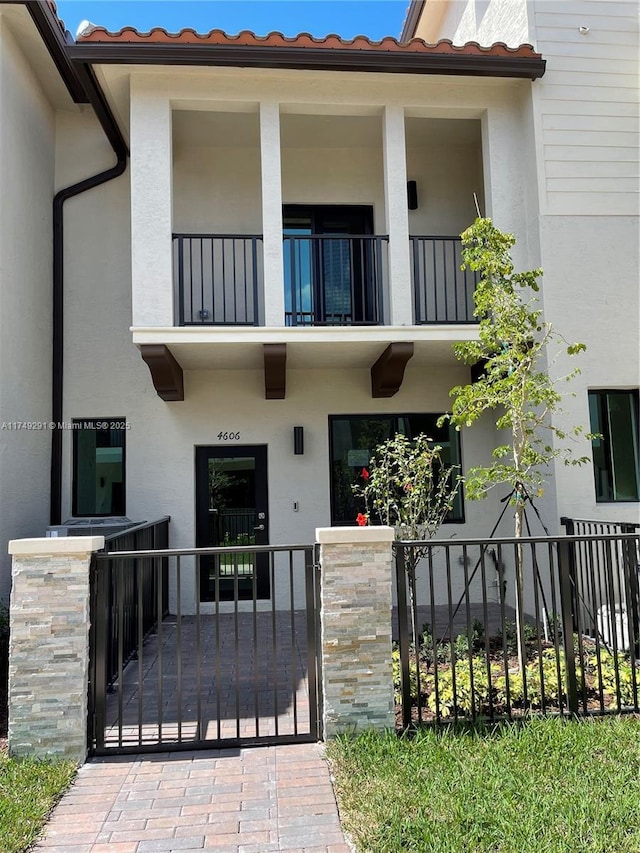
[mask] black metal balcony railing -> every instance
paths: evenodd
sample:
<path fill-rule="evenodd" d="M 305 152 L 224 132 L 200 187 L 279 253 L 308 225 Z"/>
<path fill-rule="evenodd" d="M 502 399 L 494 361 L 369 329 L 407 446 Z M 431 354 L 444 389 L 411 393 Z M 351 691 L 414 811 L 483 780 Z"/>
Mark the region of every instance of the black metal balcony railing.
<path fill-rule="evenodd" d="M 317 235 L 284 235 L 285 324 L 289 326 L 322 325 L 377 325 L 383 323 L 383 248 L 389 237 L 368 235 L 321 234 Z"/>
<path fill-rule="evenodd" d="M 283 240 L 285 324 L 291 326 L 380 325 L 384 323 L 384 295 L 387 273 L 386 236 L 333 234 L 285 235 Z M 173 238 L 174 277 L 177 287 L 177 312 L 179 325 L 259 325 L 263 295 L 263 255 L 260 235 L 176 234 Z M 473 316 L 473 293 L 477 279 L 477 273 L 462 269 L 461 242 L 459 237 L 411 236 L 415 324 L 464 324 L 477 322 Z"/>
<path fill-rule="evenodd" d="M 262 240 L 262 235 L 174 234 L 173 238 L 174 258 L 174 279 L 177 283 L 179 325 L 259 325 L 259 294 L 262 290 L 263 270 L 263 252 L 258 245 Z"/>
<path fill-rule="evenodd" d="M 422 236 L 411 236 L 413 266 L 415 324 L 476 323 L 473 313 L 473 294 L 478 278 L 476 273 L 469 270 L 462 270 L 462 246 L 460 237 Z"/>

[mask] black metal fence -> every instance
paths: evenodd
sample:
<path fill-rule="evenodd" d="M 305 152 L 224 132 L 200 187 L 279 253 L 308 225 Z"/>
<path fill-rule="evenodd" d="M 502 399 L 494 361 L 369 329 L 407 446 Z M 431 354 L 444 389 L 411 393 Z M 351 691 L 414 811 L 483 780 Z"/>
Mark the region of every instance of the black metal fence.
<path fill-rule="evenodd" d="M 90 750 L 97 754 L 314 741 L 320 736 L 317 657 L 316 652 L 318 590 L 312 546 L 246 546 L 233 548 L 125 551 L 98 554 L 92 572 L 93 624 L 91 638 L 92 669 L 90 710 Z M 240 584 L 246 582 L 244 567 L 248 554 L 253 565 L 264 562 L 270 594 L 268 601 L 259 599 L 257 572 L 251 574 L 252 597 L 241 601 Z M 197 593 L 202 568 L 213 571 L 214 601 L 203 603 Z M 130 632 L 135 640 L 133 652 L 127 656 L 123 626 L 133 614 L 135 620 Z M 146 596 L 139 573 L 150 567 L 153 594 Z M 110 643 L 115 626 L 116 633 L 114 677 L 110 678 L 111 660 Z M 235 594 L 230 601 L 222 599 L 221 588 L 231 581 Z M 137 606 L 131 605 L 130 589 L 137 590 Z M 167 616 L 167 601 L 172 614 Z"/>
<path fill-rule="evenodd" d="M 167 581 L 167 561 L 162 561 L 156 566 L 150 558 L 132 561 L 126 572 L 122 564 L 116 569 L 112 563 L 112 569 L 104 579 L 106 583 L 102 590 L 103 595 L 104 617 L 106 621 L 105 672 L 106 684 L 110 685 L 117 677 L 120 661 L 126 662 L 135 654 L 139 619 L 142 618 L 142 629 L 145 636 L 155 625 L 149 602 L 157 601 L 158 585 L 162 588 L 161 608 L 163 616 L 168 610 Z M 105 537 L 105 549 L 110 554 L 123 551 L 147 551 L 167 548 L 169 544 L 169 529 L 170 517 L 166 516 L 154 522 L 145 522 L 122 532 Z M 96 586 L 93 591 L 92 606 L 96 605 Z"/>
<path fill-rule="evenodd" d="M 403 727 L 454 720 L 519 718 L 532 713 L 568 715 L 640 711 L 638 555 L 639 533 L 619 533 L 540 538 L 413 542 L 395 544 L 398 605 L 394 654 L 394 681 Z"/>
<path fill-rule="evenodd" d="M 473 323 L 479 322 L 473 315 L 473 296 L 478 274 L 469 270 L 461 270 L 462 260 L 462 245 L 460 237 L 412 236 L 411 241 L 413 264 L 414 314 L 416 324 Z"/>
<path fill-rule="evenodd" d="M 598 633 L 611 642 L 615 635 L 618 643 L 628 645 L 626 623 L 629 617 L 627 610 L 627 599 L 620 587 L 618 564 L 622 562 L 635 563 L 640 568 L 640 548 L 634 555 L 632 546 L 628 543 L 615 548 L 609 546 L 600 537 L 607 535 L 633 533 L 640 530 L 640 524 L 596 520 L 576 519 L 564 517 L 560 519 L 568 535 L 578 535 L 588 537 L 577 544 L 572 555 L 570 566 L 571 579 L 574 592 L 573 607 L 574 631 L 594 635 Z M 600 565 L 610 566 L 607 576 L 593 569 Z M 637 584 L 637 574 L 633 574 L 630 579 L 633 584 Z M 627 554 L 623 549 L 631 549 Z"/>
<path fill-rule="evenodd" d="M 262 290 L 263 268 L 262 235 L 174 234 L 173 238 L 174 256 L 174 279 L 177 284 L 179 325 L 259 325 L 259 295 Z"/>
<path fill-rule="evenodd" d="M 383 323 L 384 250 L 389 237 L 368 235 L 285 235 L 284 240 L 285 313 L 286 325 L 377 325 Z"/>

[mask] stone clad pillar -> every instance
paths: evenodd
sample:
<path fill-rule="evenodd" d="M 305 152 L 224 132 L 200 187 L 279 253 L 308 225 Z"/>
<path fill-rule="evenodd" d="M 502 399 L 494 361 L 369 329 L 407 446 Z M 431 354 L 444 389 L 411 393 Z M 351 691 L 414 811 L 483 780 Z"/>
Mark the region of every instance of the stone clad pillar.
<path fill-rule="evenodd" d="M 9 747 L 11 754 L 42 757 L 57 755 L 83 763 L 87 752 L 87 704 L 89 665 L 89 642 L 90 594 L 89 569 L 92 552 L 104 548 L 104 536 L 12 540 L 9 544 L 9 553 L 13 556 L 10 611 L 9 692 Z"/>
<path fill-rule="evenodd" d="M 316 530 L 316 540 L 320 545 L 321 581 L 321 639 L 324 734 L 327 738 L 342 732 L 392 728 L 395 724 L 392 664 L 392 542 L 395 534 L 391 527 L 324 528 Z"/>

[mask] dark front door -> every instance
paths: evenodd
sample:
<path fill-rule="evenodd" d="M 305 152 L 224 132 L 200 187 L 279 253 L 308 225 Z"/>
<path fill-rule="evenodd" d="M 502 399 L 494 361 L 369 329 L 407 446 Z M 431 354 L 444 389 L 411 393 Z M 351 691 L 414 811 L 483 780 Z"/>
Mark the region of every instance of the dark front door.
<path fill-rule="evenodd" d="M 285 306 L 288 325 L 326 324 L 333 325 L 369 324 L 379 322 L 375 289 L 376 245 L 373 235 L 373 209 L 369 206 L 335 205 L 286 205 L 283 210 L 284 242 Z"/>
<path fill-rule="evenodd" d="M 196 547 L 240 547 L 244 545 L 268 545 L 267 446 L 196 447 Z M 200 601 L 244 599 L 269 598 L 270 591 L 268 561 L 267 555 L 240 553 L 201 558 L 200 575 Z"/>

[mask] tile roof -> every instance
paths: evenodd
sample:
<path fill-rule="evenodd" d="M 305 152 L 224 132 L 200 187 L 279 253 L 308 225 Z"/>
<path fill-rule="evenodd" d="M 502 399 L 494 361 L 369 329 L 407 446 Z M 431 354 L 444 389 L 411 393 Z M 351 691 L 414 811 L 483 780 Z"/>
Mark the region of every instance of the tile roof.
<path fill-rule="evenodd" d="M 541 57 L 531 45 L 524 44 L 514 49 L 501 42 L 484 47 L 475 42 L 469 42 L 461 46 L 454 46 L 450 40 L 441 40 L 435 44 L 428 44 L 418 37 L 403 43 L 392 37 L 386 37 L 379 41 L 373 41 L 362 34 L 348 41 L 333 33 L 319 39 L 306 32 L 289 38 L 278 32 L 272 32 L 265 36 L 259 36 L 252 32 L 245 30 L 236 35 L 230 35 L 219 29 L 214 29 L 207 33 L 199 33 L 188 27 L 176 33 L 170 33 L 162 28 L 156 28 L 144 34 L 131 27 L 125 27 L 115 33 L 99 26 L 92 26 L 78 36 L 77 43 L 185 45 L 211 45 L 236 47 L 310 48 L 314 49 L 387 52 L 394 54 L 468 56 L 485 56 L 536 59 Z"/>

